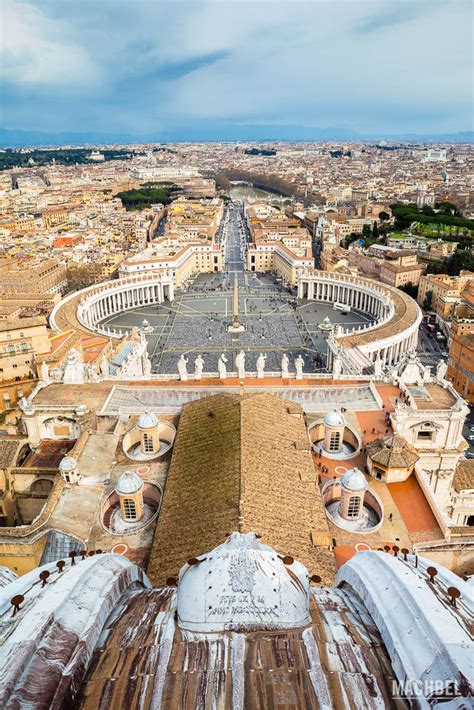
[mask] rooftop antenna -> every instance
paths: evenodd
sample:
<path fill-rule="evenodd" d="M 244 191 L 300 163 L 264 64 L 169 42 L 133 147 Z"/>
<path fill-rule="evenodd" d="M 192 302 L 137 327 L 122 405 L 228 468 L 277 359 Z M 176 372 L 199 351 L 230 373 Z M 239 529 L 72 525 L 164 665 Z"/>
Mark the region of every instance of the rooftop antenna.
<path fill-rule="evenodd" d="M 314 575 L 316 574 L 309 576 L 309 580 L 314 583 L 318 583 L 317 584 L 321 582 L 321 577 L 318 575 Z"/>
<path fill-rule="evenodd" d="M 69 552 L 69 557 L 71 560 L 71 566 L 75 565 L 75 561 L 76 551 L 73 550 Z"/>
<path fill-rule="evenodd" d="M 59 560 L 56 562 L 56 566 L 58 569 L 58 570 L 60 574 L 63 570 L 66 564 L 64 560 Z"/>
<path fill-rule="evenodd" d="M 435 577 L 438 573 L 437 569 L 435 567 L 431 566 L 427 568 L 426 571 L 430 578 L 430 582 L 433 583 L 434 583 Z"/>
<path fill-rule="evenodd" d="M 407 555 L 409 554 L 409 550 L 407 548 L 403 548 L 402 547 L 401 552 L 404 556 L 404 561 L 407 561 Z"/>

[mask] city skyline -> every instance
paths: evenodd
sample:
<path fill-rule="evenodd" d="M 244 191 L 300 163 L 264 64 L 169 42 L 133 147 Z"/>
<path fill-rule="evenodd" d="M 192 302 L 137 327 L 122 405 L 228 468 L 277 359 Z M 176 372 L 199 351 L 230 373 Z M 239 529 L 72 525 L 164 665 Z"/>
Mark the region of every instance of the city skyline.
<path fill-rule="evenodd" d="M 53 2 L 3 2 L 2 77 L 2 143 L 20 144 L 23 130 L 26 142 L 41 142 L 41 135 L 58 134 L 58 140 L 122 141 L 143 140 L 307 140 L 429 136 L 465 132 L 467 141 L 472 124 L 471 4 L 460 0 L 428 2 L 298 2 L 280 3 L 215 2 L 157 3 L 84 3 L 80 5 Z"/>

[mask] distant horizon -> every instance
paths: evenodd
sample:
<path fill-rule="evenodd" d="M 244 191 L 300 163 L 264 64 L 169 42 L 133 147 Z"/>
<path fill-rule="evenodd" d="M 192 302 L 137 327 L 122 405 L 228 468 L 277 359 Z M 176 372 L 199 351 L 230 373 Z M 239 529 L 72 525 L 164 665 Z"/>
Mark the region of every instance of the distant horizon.
<path fill-rule="evenodd" d="M 195 136 L 142 136 L 104 134 L 93 131 L 69 131 L 54 133 L 3 128 L 0 127 L 0 146 L 4 149 L 35 147 L 41 148 L 66 146 L 129 145 L 180 143 L 233 143 L 238 144 L 265 143 L 374 143 L 381 141 L 392 143 L 424 143 L 469 144 L 474 142 L 474 131 L 470 130 L 447 133 L 408 134 L 392 135 L 382 133 L 369 135 L 344 135 L 335 128 L 333 133 L 330 129 L 314 129 L 314 133 L 324 133 L 325 135 L 300 137 L 292 136 L 270 136 L 260 135 L 241 137 L 223 137 L 218 135 L 214 137 Z"/>

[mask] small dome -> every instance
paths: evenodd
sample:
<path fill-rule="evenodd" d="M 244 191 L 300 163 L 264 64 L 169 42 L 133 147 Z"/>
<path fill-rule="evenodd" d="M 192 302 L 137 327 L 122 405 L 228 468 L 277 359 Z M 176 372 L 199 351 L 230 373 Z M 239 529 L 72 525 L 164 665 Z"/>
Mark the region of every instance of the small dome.
<path fill-rule="evenodd" d="M 253 532 L 243 534 L 234 531 L 224 543 L 200 558 L 191 560 L 180 569 L 177 602 L 179 624 L 182 628 L 197 632 L 211 632 L 236 629 L 283 629 L 304 626 L 310 622 L 309 605 L 309 576 L 306 568 L 290 556 L 281 557 L 269 546 L 262 544 Z"/>
<path fill-rule="evenodd" d="M 65 472 L 69 472 L 74 470 L 77 466 L 77 462 L 75 458 L 68 456 L 66 456 L 60 461 L 59 466 L 60 471 Z"/>
<path fill-rule="evenodd" d="M 324 418 L 323 423 L 330 427 L 345 427 L 346 423 L 345 419 L 343 415 L 340 411 L 336 410 L 331 410 L 333 411 L 328 412 Z"/>
<path fill-rule="evenodd" d="M 154 413 L 150 412 L 143 412 L 139 417 L 137 424 L 138 427 L 142 429 L 149 429 L 153 428 L 159 424 L 158 419 Z"/>
<path fill-rule="evenodd" d="M 362 491 L 367 489 L 368 485 L 366 480 L 362 472 L 358 468 L 353 468 L 344 474 L 341 479 L 341 484 L 346 490 L 353 491 Z"/>
<path fill-rule="evenodd" d="M 138 492 L 143 486 L 143 481 L 137 474 L 133 472 L 127 471 L 120 476 L 118 480 L 115 488 L 115 492 L 119 494 L 134 494 Z"/>

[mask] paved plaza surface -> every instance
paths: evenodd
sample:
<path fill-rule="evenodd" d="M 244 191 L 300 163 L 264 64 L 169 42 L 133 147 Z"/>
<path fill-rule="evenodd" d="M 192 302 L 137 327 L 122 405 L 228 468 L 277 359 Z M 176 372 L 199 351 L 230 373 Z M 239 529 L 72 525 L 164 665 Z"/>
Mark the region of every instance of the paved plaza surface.
<path fill-rule="evenodd" d="M 223 230 L 225 269 L 222 273 L 200 275 L 185 289 L 175 291 L 175 302 L 143 306 L 105 318 L 100 324 L 118 330 L 130 330 L 133 326 L 141 327 L 145 319 L 154 330 L 146 336 L 153 372 L 169 374 L 177 373 L 177 360 L 183 352 L 188 359 L 188 372 L 194 371 L 194 359 L 199 353 L 204 357 L 204 372 L 217 372 L 217 362 L 222 352 L 226 354 L 228 371 L 236 370 L 235 357 L 242 348 L 246 354 L 246 370 L 255 371 L 257 358 L 261 352 L 267 354 L 266 371 L 280 371 L 282 354 L 286 352 L 290 359 L 290 370 L 294 370 L 294 359 L 302 355 L 306 372 L 326 372 L 327 336 L 317 327 L 327 316 L 333 324 L 340 323 L 347 327 L 357 327 L 373 320 L 365 314 L 353 311 L 346 314 L 333 309 L 332 305 L 303 300 L 297 301 L 295 292 L 276 282 L 272 275 L 256 275 L 244 270 L 245 245 L 248 236 L 238 209 L 232 208 L 229 212 L 229 219 Z M 234 277 L 239 284 L 239 318 L 246 330 L 238 334 L 227 333 L 227 328 L 232 323 Z"/>

